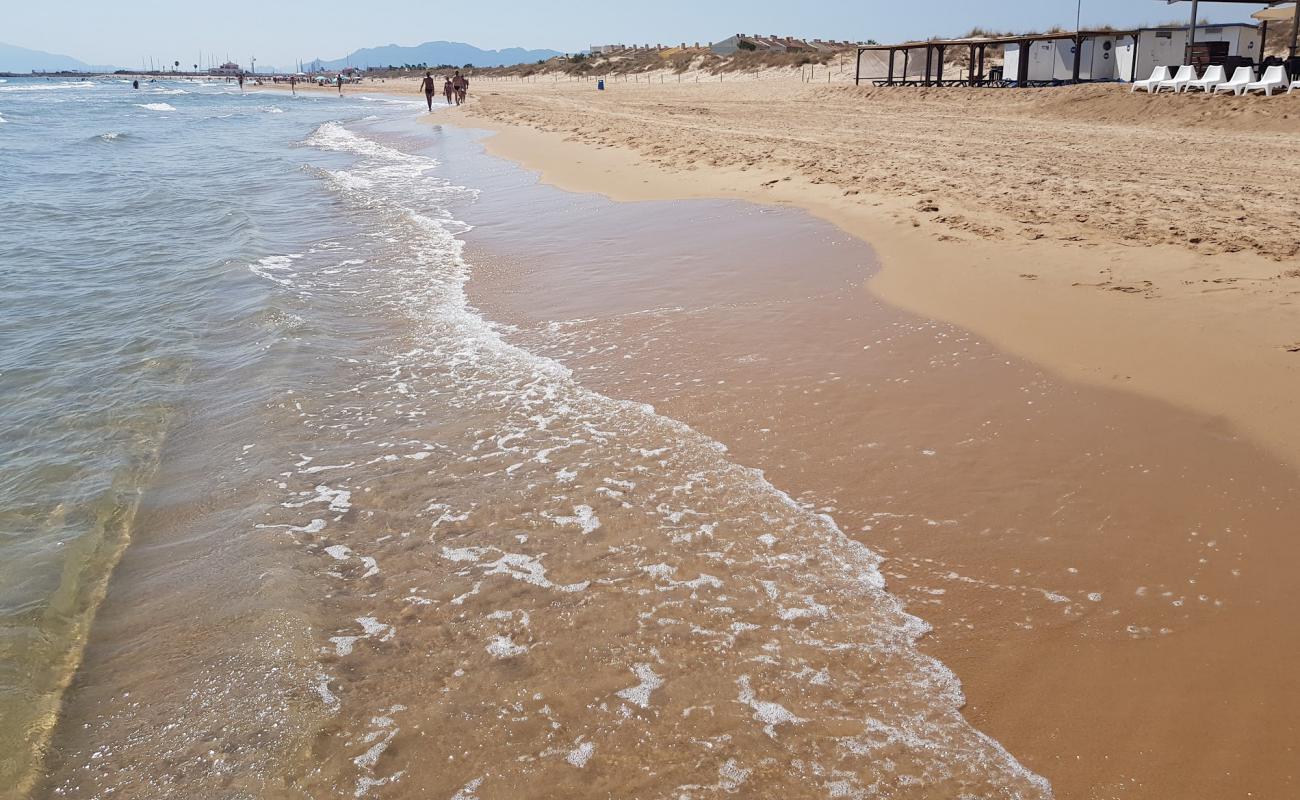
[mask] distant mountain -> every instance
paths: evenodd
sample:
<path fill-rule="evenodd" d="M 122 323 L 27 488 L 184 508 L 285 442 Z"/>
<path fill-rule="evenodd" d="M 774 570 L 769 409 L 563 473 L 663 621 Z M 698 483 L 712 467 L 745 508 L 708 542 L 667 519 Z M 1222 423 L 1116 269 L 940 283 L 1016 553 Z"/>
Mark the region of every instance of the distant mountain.
<path fill-rule="evenodd" d="M 317 59 L 310 64 L 325 70 L 337 70 L 349 65 L 357 67 L 415 64 L 427 64 L 431 66 L 441 64 L 461 65 L 470 64 L 482 67 L 511 65 L 534 62 L 563 54 L 552 50 L 529 50 L 518 48 L 510 48 L 502 50 L 485 50 L 464 43 L 438 41 L 412 46 L 391 45 L 357 50 L 345 58 L 329 61 Z"/>
<path fill-rule="evenodd" d="M 0 72 L 25 73 L 33 70 L 48 71 L 111 71 L 112 67 L 93 66 L 72 57 L 24 48 L 0 42 Z"/>

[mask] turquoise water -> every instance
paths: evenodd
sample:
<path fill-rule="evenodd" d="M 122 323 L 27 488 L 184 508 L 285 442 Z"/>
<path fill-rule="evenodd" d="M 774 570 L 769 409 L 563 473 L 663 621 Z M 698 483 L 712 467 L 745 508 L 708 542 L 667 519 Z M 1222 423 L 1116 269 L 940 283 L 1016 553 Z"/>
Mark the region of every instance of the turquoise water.
<path fill-rule="evenodd" d="M 406 110 L 400 102 L 238 91 L 234 85 L 158 82 L 134 91 L 126 80 L 66 81 L 10 79 L 0 85 L 0 353 L 0 761 L 0 783 L 20 772 L 46 733 L 111 570 L 127 541 L 142 488 L 152 475 L 169 430 L 196 399 L 186 392 L 199 360 L 238 362 L 261 356 L 222 339 L 229 352 L 214 351 L 220 333 L 269 305 L 272 286 L 246 268 L 251 261 L 338 228 L 341 222 L 312 209 L 327 194 L 303 163 L 331 164 L 331 156 L 296 145 L 324 121 L 356 119 Z"/>

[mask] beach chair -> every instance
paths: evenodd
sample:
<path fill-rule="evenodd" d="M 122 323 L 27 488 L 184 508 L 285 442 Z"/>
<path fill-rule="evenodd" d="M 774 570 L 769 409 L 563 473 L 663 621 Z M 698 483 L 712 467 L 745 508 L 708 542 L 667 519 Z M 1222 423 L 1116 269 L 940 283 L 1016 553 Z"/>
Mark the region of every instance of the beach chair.
<path fill-rule="evenodd" d="M 1190 92 L 1196 89 L 1199 89 L 1207 93 L 1213 90 L 1218 85 L 1226 82 L 1226 75 L 1223 65 L 1212 65 L 1208 67 L 1204 76 L 1198 80 L 1193 80 L 1186 85 L 1185 91 Z"/>
<path fill-rule="evenodd" d="M 1296 89 L 1300 89 L 1300 80 L 1296 80 L 1291 82 L 1288 88 L 1288 94 L 1293 93 Z"/>
<path fill-rule="evenodd" d="M 1236 95 L 1240 95 L 1244 92 L 1245 87 L 1255 81 L 1255 72 L 1253 67 L 1243 66 L 1235 69 L 1230 79 L 1226 82 L 1216 85 L 1213 90 L 1213 93 L 1225 92 L 1230 91 Z"/>
<path fill-rule="evenodd" d="M 1163 81 L 1169 81 L 1171 77 L 1167 66 L 1157 66 L 1153 71 L 1150 77 L 1146 80 L 1134 81 L 1131 86 L 1131 93 L 1141 89 L 1151 92 Z"/>
<path fill-rule="evenodd" d="M 1186 65 L 1180 67 L 1172 79 L 1161 81 L 1157 83 L 1154 89 L 1155 94 L 1164 89 L 1169 89 L 1176 93 L 1182 92 L 1187 86 L 1198 78 L 1196 71 L 1194 66 Z"/>
<path fill-rule="evenodd" d="M 1284 67 L 1280 65 L 1274 65 L 1267 68 L 1262 79 L 1248 83 L 1243 89 L 1243 93 L 1261 90 L 1268 96 L 1272 96 L 1273 90 L 1287 88 L 1287 78 Z"/>

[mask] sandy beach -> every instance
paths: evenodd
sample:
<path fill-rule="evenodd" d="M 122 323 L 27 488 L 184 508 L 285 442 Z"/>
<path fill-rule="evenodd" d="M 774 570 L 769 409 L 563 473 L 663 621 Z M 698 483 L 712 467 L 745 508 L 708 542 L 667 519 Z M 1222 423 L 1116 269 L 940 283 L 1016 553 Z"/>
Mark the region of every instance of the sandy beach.
<path fill-rule="evenodd" d="M 472 76 L 468 105 L 426 113 L 414 79 L 299 88 L 172 81 L 27 82 L 6 99 L 4 164 L 20 179 L 8 200 L 18 260 L 0 382 L 18 402 L 4 408 L 20 458 L 0 472 L 24 501 L 4 516 L 20 534 L 3 561 L 9 593 L 1 688 L 0 798 L 248 798 L 791 797 L 1203 800 L 1300 797 L 1299 659 L 1300 425 L 1288 405 L 1300 385 L 1300 240 L 1293 229 L 1300 97 L 1135 96 L 1114 85 L 1026 91 L 855 88 L 837 61 L 823 72 L 627 73 L 599 92 L 591 79 Z"/>
<path fill-rule="evenodd" d="M 1300 97 L 1248 98 L 1131 95 L 1116 85 L 1027 92 L 826 88 L 792 81 L 616 85 L 602 95 L 584 83 L 503 84 L 480 88 L 467 112 L 475 124 L 507 126 L 488 147 L 540 170 L 549 182 L 624 198 L 723 196 L 803 207 L 870 241 L 885 265 L 872 289 L 897 305 L 959 324 L 1074 380 L 1135 391 L 1231 421 L 1233 426 L 1293 464 L 1300 456 L 1300 423 L 1285 400 L 1300 388 L 1294 303 L 1300 292 L 1295 221 L 1288 198 L 1300 175 L 1294 128 Z"/>
<path fill-rule="evenodd" d="M 787 353 L 795 373 L 768 366 L 727 376 L 729 385 L 806 386 L 820 362 L 837 378 L 814 403 L 794 397 L 770 418 L 807 422 L 760 436 L 757 409 L 721 390 L 688 399 L 665 391 L 669 412 L 715 436 L 794 493 L 825 503 L 854 536 L 887 557 L 889 586 L 936 629 L 922 647 L 953 668 L 968 690 L 967 716 L 1068 798 L 1279 797 L 1295 793 L 1296 710 L 1284 674 L 1300 651 L 1289 620 L 1297 598 L 1286 566 L 1294 556 L 1300 426 L 1288 405 L 1300 384 L 1294 306 L 1300 287 L 1294 219 L 1286 200 L 1300 175 L 1294 128 L 1300 98 L 1146 97 L 1111 85 L 1032 91 L 856 89 L 771 81 L 624 85 L 600 93 L 583 83 L 481 85 L 465 109 L 431 119 L 492 130 L 488 151 L 520 162 L 559 187 L 626 200 L 721 197 L 803 208 L 873 245 L 881 263 L 862 294 L 840 298 L 771 341 L 744 315 L 702 331 L 685 326 L 670 338 L 698 351 Z M 852 313 L 878 301 L 954 327 L 948 333 L 1033 372 L 1017 381 L 985 368 L 933 387 L 925 400 L 883 397 L 849 354 L 848 343 L 863 340 Z M 1041 390 L 1041 428 L 991 437 L 987 451 L 915 471 L 864 451 L 842 452 L 843 442 L 878 442 L 889 428 L 911 446 L 927 437 L 964 450 L 980 413 L 1005 422 L 1017 413 L 995 398 Z M 546 280 L 539 278 L 526 297 L 545 306 Z M 933 365 L 938 355 L 920 350 L 902 363 Z M 513 321 L 529 312 L 507 303 L 500 312 Z M 909 512 L 929 508 L 924 523 Z"/>

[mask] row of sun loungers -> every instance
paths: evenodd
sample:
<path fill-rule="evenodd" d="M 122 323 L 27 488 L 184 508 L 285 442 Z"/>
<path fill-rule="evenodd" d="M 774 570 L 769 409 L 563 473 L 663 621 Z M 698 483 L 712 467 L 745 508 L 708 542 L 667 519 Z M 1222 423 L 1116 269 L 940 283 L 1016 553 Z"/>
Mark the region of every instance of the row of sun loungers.
<path fill-rule="evenodd" d="M 1224 66 L 1209 66 L 1203 76 L 1198 77 L 1195 67 L 1186 65 L 1178 68 L 1177 73 L 1171 76 L 1168 66 L 1157 66 L 1149 79 L 1133 82 L 1131 92 L 1141 89 L 1153 94 L 1167 89 L 1177 93 L 1198 90 L 1209 93 L 1231 92 L 1238 96 L 1256 91 L 1263 91 L 1267 96 L 1284 89 L 1289 94 L 1300 88 L 1300 80 L 1288 82 L 1287 74 L 1283 66 L 1277 65 L 1267 67 L 1261 80 L 1253 67 L 1237 67 L 1230 78 L 1226 78 Z"/>

